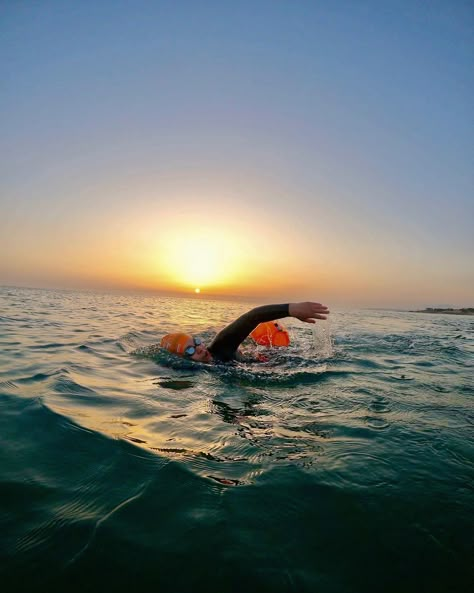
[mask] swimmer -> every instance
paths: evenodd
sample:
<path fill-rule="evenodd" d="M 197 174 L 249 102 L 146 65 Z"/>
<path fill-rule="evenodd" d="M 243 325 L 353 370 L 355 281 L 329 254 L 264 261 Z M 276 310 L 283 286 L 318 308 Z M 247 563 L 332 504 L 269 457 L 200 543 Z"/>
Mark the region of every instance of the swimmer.
<path fill-rule="evenodd" d="M 294 317 L 306 323 L 315 323 L 317 319 L 325 320 L 329 311 L 327 307 L 319 303 L 309 302 L 276 304 L 257 307 L 247 312 L 220 331 L 207 348 L 200 339 L 187 334 L 181 333 L 168 334 L 162 338 L 160 345 L 172 353 L 201 363 L 226 362 L 239 358 L 238 347 L 245 339 L 260 323 L 288 317 Z"/>

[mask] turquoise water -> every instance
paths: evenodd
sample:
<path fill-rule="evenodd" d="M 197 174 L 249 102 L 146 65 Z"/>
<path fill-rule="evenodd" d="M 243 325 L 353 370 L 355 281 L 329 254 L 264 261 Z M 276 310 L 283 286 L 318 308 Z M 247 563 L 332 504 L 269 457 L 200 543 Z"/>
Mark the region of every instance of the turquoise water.
<path fill-rule="evenodd" d="M 224 325 L 253 305 L 244 303 L 9 288 L 0 288 L 0 579 L 3 591 L 130 591 L 146 587 L 153 591 L 194 592 L 349 592 L 466 591 L 472 574 L 473 458 L 472 354 L 474 349 L 473 318 L 388 311 L 334 311 L 328 324 L 314 336 L 311 326 L 287 319 L 293 342 L 290 348 L 273 353 L 269 363 L 207 366 L 179 360 L 153 346 L 164 333 L 183 328 L 209 339 Z"/>

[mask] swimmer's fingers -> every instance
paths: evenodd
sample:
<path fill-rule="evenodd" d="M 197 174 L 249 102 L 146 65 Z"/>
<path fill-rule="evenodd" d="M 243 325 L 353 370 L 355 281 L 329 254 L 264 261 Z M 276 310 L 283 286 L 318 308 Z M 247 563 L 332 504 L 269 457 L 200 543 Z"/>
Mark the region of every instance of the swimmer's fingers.
<path fill-rule="evenodd" d="M 318 314 L 314 314 L 313 317 L 304 319 L 302 319 L 300 320 L 306 323 L 312 323 L 312 324 L 316 323 L 316 319 L 324 320 L 328 319 L 326 315 Z"/>
<path fill-rule="evenodd" d="M 314 319 L 326 319 L 325 315 L 329 313 L 328 307 L 319 303 L 309 302 L 303 302 L 301 303 L 291 303 L 289 306 L 289 312 L 290 316 L 296 317 L 302 321 L 310 323 L 314 323 Z"/>
<path fill-rule="evenodd" d="M 317 316 L 319 315 L 326 315 L 330 313 L 330 312 L 327 306 L 317 303 L 307 303 L 311 306 L 312 314 L 310 317 L 321 318 Z"/>

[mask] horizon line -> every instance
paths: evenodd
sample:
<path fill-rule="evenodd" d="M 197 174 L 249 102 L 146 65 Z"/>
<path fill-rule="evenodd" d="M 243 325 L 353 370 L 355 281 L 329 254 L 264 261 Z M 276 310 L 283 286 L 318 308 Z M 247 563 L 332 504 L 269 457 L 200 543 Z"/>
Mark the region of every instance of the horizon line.
<path fill-rule="evenodd" d="M 76 287 L 54 286 L 39 286 L 7 284 L 0 283 L 0 288 L 34 290 L 76 292 L 81 292 L 85 293 L 90 292 L 109 294 L 131 294 L 157 296 L 172 298 L 186 298 L 201 301 L 211 300 L 226 301 L 231 301 L 263 303 L 270 302 L 272 297 L 243 295 L 210 293 L 200 293 L 168 290 L 164 289 L 120 287 Z M 400 311 L 409 312 L 417 312 L 424 309 L 413 310 L 414 307 L 421 307 L 421 305 L 402 306 L 386 305 L 358 305 L 354 304 L 350 305 L 335 305 L 339 308 L 350 308 L 366 310 Z M 470 308 L 465 306 L 456 306 L 452 304 L 424 305 L 425 309 L 432 308 L 451 308 L 455 309 Z M 295 302 L 295 299 L 284 298 L 278 300 L 282 302 Z"/>

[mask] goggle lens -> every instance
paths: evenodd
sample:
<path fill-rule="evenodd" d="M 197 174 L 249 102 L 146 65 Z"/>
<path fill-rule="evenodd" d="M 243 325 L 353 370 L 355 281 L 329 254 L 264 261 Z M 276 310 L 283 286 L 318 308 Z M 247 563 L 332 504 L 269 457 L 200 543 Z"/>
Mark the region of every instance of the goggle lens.
<path fill-rule="evenodd" d="M 194 355 L 196 351 L 196 346 L 198 346 L 202 344 L 202 340 L 199 338 L 193 338 L 194 342 L 194 346 L 189 346 L 185 349 L 184 353 L 185 355 L 190 357 Z"/>

